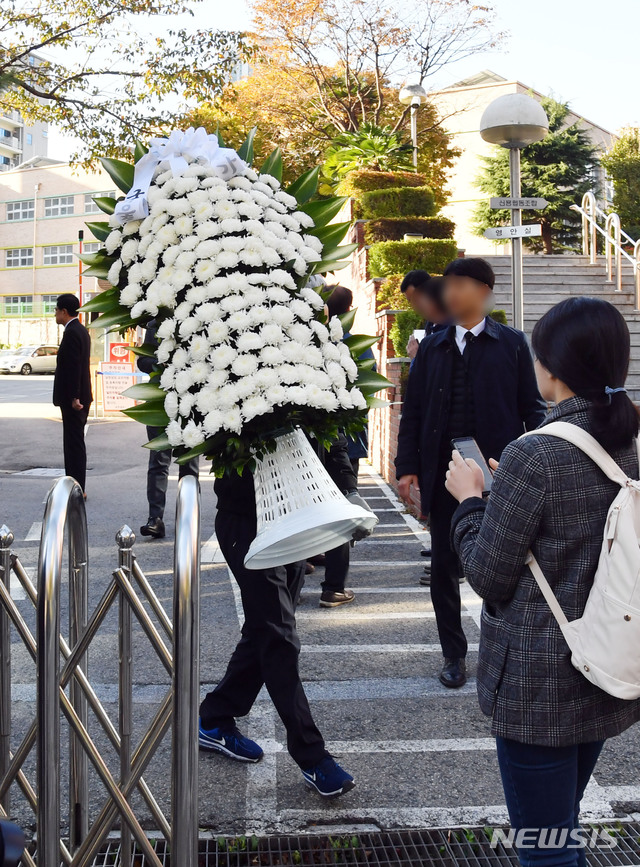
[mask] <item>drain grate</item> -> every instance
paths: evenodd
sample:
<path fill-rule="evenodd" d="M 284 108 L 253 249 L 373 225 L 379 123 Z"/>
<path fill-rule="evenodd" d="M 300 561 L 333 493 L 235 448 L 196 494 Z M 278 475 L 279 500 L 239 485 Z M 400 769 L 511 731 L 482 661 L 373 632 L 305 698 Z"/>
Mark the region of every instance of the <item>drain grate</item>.
<path fill-rule="evenodd" d="M 493 849 L 490 844 L 491 828 L 472 828 L 349 834 L 329 836 L 224 837 L 200 839 L 198 867 L 295 867 L 299 865 L 351 865 L 355 867 L 519 867 L 516 850 L 500 843 Z M 640 823 L 618 823 L 594 826 L 608 832 L 616 845 L 588 850 L 589 867 L 640 867 Z M 118 841 L 110 841 L 93 863 L 93 867 L 122 867 Z M 157 841 L 155 848 L 163 867 L 180 867 L 180 862 L 173 865 L 164 841 Z M 142 854 L 135 854 L 132 867 L 148 867 L 148 862 Z"/>

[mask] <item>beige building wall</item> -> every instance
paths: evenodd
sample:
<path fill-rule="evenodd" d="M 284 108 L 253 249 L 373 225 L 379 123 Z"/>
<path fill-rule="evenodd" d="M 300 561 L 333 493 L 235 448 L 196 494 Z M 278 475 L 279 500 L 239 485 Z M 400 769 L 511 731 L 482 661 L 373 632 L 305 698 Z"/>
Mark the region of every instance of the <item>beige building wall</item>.
<path fill-rule="evenodd" d="M 50 315 L 57 295 L 66 292 L 79 293 L 78 232 L 84 229 L 84 251 L 97 243 L 85 225 L 86 221 L 100 221 L 108 219 L 90 200 L 93 195 L 115 192 L 113 183 L 105 172 L 72 168 L 67 164 L 40 158 L 33 166 L 0 173 L 0 318 L 30 318 Z M 83 298 L 85 302 L 96 289 L 96 279 L 83 278 Z"/>
<path fill-rule="evenodd" d="M 482 158 L 491 155 L 496 147 L 485 142 L 480 135 L 480 121 L 485 108 L 495 99 L 506 94 L 526 93 L 541 101 L 543 95 L 535 91 L 518 81 L 509 81 L 490 71 L 484 71 L 446 90 L 432 92 L 430 96 L 437 106 L 443 119 L 443 126 L 451 136 L 453 146 L 460 148 L 462 154 L 455 163 L 450 178 L 451 199 L 442 212 L 456 223 L 455 237 L 461 249 L 465 249 L 467 254 L 506 254 L 510 252 L 508 244 L 495 243 L 473 233 L 473 213 L 476 206 L 485 196 L 475 184 L 482 167 Z M 615 135 L 580 116 L 572 113 L 568 118 L 570 125 L 579 120 L 600 152 L 607 150 L 615 140 Z M 594 184 L 596 192 L 605 202 L 612 193 L 603 172 L 599 172 Z M 525 211 L 524 222 L 528 222 Z"/>

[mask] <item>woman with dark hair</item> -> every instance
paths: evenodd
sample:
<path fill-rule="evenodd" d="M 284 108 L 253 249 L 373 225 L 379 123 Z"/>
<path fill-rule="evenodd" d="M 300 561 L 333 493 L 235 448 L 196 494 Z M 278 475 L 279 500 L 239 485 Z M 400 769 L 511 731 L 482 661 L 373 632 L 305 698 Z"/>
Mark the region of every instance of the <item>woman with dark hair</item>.
<path fill-rule="evenodd" d="M 640 701 L 616 699 L 589 682 L 572 666 L 569 648 L 525 561 L 531 548 L 569 620 L 579 618 L 583 613 L 597 567 L 607 512 L 619 489 L 579 448 L 559 438 L 533 434 L 511 443 L 503 453 L 488 502 L 482 499 L 483 477 L 481 469 L 454 453 L 446 486 L 460 503 L 452 522 L 452 538 L 470 584 L 484 600 L 478 674 L 480 707 L 492 720 L 505 796 L 513 828 L 539 831 L 529 836 L 530 846 L 519 851 L 522 866 L 582 867 L 587 861 L 578 839 L 580 801 L 607 738 L 618 735 L 640 719 Z M 572 298 L 555 306 L 536 324 L 532 339 L 539 389 L 544 398 L 556 405 L 542 424 L 561 419 L 589 431 L 631 478 L 639 479 L 637 446 L 639 416 L 624 387 L 630 359 L 630 334 L 623 318 L 612 304 L 593 298 Z"/>

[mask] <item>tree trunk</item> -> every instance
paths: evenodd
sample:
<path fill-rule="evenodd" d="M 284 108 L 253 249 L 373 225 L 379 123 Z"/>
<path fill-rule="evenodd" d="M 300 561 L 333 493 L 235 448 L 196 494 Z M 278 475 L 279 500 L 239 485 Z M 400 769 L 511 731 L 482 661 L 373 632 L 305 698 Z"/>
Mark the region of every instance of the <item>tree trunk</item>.
<path fill-rule="evenodd" d="M 552 228 L 550 224 L 543 221 L 542 224 L 542 239 L 544 248 L 544 252 L 546 255 L 550 255 L 554 252 L 553 248 L 552 237 Z"/>

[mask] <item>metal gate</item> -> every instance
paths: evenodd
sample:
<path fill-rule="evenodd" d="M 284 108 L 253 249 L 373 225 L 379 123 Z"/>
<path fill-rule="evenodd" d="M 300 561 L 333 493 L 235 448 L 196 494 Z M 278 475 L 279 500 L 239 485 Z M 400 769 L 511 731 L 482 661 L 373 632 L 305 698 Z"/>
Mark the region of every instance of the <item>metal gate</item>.
<path fill-rule="evenodd" d="M 90 867 L 118 818 L 121 824 L 118 865 L 132 867 L 134 848 L 144 855 L 146 865 L 164 865 L 130 805 L 130 796 L 137 788 L 179 866 L 196 867 L 198 846 L 198 757 L 197 734 L 199 689 L 200 496 L 197 480 L 189 475 L 179 482 L 176 516 L 173 623 L 142 572 L 132 549 L 136 537 L 126 525 L 117 533 L 118 566 L 92 614 L 88 610 L 88 538 L 84 500 L 79 485 L 68 476 L 55 483 L 46 500 L 35 586 L 12 550 L 13 534 L 5 525 L 0 530 L 0 816 L 9 816 L 12 788 L 19 787 L 36 816 L 35 850 L 22 856 L 26 867 Z M 146 731 L 134 749 L 132 738 L 132 626 L 135 617 L 170 677 L 172 682 Z M 118 604 L 119 681 L 117 727 L 111 720 L 91 684 L 87 668 L 87 651 L 110 609 Z M 36 715 L 16 751 L 11 751 L 11 627 L 16 630 L 36 665 Z M 171 816 L 165 816 L 142 775 L 172 724 Z M 69 732 L 69 839 L 61 839 L 61 779 L 60 714 L 65 716 Z M 87 729 L 91 713 L 116 751 L 120 773 L 113 775 Z M 69 546 L 69 636 L 65 638 L 59 628 L 65 529 Z M 15 575 L 36 609 L 35 636 L 10 595 L 10 575 Z M 107 799 L 93 822 L 89 822 L 89 762 L 107 791 Z M 35 788 L 22 767 L 35 746 L 36 756 Z"/>

